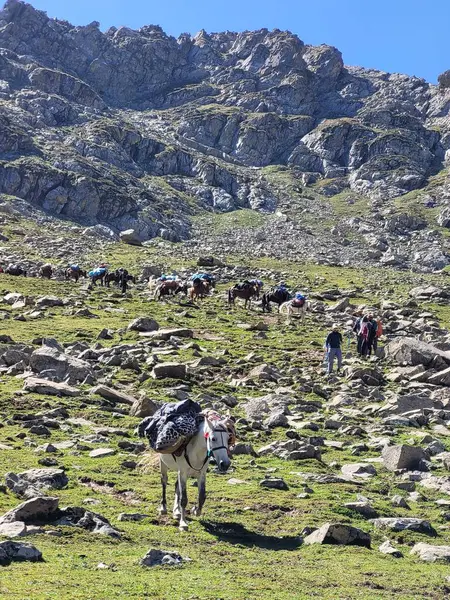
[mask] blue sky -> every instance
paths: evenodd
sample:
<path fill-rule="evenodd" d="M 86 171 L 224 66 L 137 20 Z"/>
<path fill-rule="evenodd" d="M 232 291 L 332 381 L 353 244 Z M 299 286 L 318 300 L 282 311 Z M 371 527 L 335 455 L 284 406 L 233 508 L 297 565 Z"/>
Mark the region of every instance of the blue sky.
<path fill-rule="evenodd" d="M 288 29 L 310 44 L 326 43 L 337 47 L 343 52 L 345 64 L 376 68 L 390 72 L 400 72 L 423 77 L 429 81 L 436 82 L 438 74 L 450 68 L 450 46 L 447 40 L 450 20 L 450 0 L 220 0 L 29 0 L 35 7 L 47 11 L 49 16 L 65 19 L 77 25 L 83 25 L 95 20 L 99 21 L 103 30 L 112 25 L 137 28 L 146 24 L 160 24 L 167 33 L 176 36 L 183 32 L 195 33 L 201 29 L 212 31 L 257 29 L 262 27 Z"/>

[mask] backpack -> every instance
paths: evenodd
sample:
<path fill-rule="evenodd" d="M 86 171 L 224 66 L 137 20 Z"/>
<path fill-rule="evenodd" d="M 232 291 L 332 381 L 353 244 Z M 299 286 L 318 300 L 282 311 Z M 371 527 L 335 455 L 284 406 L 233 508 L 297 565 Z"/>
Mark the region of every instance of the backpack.
<path fill-rule="evenodd" d="M 378 338 L 382 336 L 383 332 L 383 328 L 381 320 L 378 320 L 377 323 L 376 337 Z"/>
<path fill-rule="evenodd" d="M 299 308 L 304 306 L 306 299 L 301 293 L 296 293 L 294 298 L 292 301 L 292 306 Z"/>

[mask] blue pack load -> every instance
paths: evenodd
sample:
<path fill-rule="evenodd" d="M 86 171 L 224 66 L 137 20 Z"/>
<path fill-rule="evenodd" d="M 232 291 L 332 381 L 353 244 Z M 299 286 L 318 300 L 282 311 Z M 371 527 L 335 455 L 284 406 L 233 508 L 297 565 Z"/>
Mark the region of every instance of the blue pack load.
<path fill-rule="evenodd" d="M 95 277 L 104 275 L 106 272 L 107 271 L 106 268 L 100 267 L 99 267 L 90 272 L 89 275 L 90 277 L 94 276 Z"/>

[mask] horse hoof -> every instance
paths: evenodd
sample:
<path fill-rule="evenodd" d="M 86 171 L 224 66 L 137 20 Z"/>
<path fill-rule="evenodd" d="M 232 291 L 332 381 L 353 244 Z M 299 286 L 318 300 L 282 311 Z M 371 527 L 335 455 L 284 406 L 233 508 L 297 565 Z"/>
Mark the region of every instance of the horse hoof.
<path fill-rule="evenodd" d="M 177 512 L 175 512 L 173 513 L 173 517 L 175 520 L 179 520 L 181 516 L 181 513 Z"/>
<path fill-rule="evenodd" d="M 193 507 L 191 510 L 191 514 L 196 517 L 200 517 L 201 515 L 201 510 L 196 507 Z"/>
<path fill-rule="evenodd" d="M 159 511 L 159 515 L 162 516 L 167 515 L 167 510 L 163 508 L 160 508 Z"/>
<path fill-rule="evenodd" d="M 188 524 L 180 524 L 179 526 L 179 530 L 182 531 L 188 531 Z"/>

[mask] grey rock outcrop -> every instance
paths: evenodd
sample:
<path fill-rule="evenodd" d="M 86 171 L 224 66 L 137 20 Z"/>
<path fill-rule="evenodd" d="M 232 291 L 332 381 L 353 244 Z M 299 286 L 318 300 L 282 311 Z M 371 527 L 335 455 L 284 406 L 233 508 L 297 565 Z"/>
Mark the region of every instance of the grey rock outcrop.
<path fill-rule="evenodd" d="M 119 239 L 138 245 L 156 236 L 173 243 L 192 234 L 191 214 L 205 209 L 220 212 L 246 208 L 273 213 L 294 198 L 317 220 L 314 225 L 319 233 L 323 214 L 333 210 L 326 198 L 335 194 L 362 195 L 371 202 L 384 202 L 427 185 L 430 177 L 444 168 L 449 136 L 448 72 L 441 74 L 439 88 L 419 78 L 344 65 L 341 53 L 333 46 L 307 46 L 293 33 L 281 30 L 183 35 L 176 40 L 154 24 L 138 29 L 112 27 L 103 33 L 96 22 L 81 28 L 50 17 L 22 1 L 8 1 L 0 14 L 1 74 L 0 193 L 50 213 L 82 223 L 86 238 L 93 235 L 112 241 Z M 364 215 L 356 233 L 382 228 L 386 236 L 381 262 L 400 267 L 406 264 L 428 271 L 445 267 L 449 262 L 446 240 L 436 241 L 438 247 L 423 251 L 429 221 L 405 209 L 396 215 Z M 341 260 L 362 261 L 381 259 L 368 253 L 367 244 L 357 234 L 350 244 L 358 250 L 352 253 L 335 240 L 330 240 L 332 255 Z M 298 238 L 299 230 L 291 220 L 272 228 L 275 239 Z M 445 184 L 438 183 L 425 192 L 446 212 Z M 302 245 L 307 256 L 323 257 L 322 249 L 302 230 Z M 399 233 L 416 236 L 403 256 L 395 238 Z M 289 251 L 279 243 L 271 252 Z M 324 186 L 309 186 L 323 179 Z M 203 251 L 212 251 L 208 240 Z M 444 216 L 438 226 L 447 227 Z"/>

